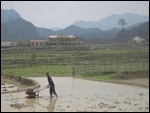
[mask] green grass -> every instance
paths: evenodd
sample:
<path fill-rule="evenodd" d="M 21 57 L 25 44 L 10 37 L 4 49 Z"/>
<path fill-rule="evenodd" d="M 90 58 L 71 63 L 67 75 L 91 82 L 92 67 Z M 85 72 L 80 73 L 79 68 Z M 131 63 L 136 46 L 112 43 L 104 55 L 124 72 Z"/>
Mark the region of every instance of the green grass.
<path fill-rule="evenodd" d="M 94 78 L 98 80 L 112 80 L 114 76 L 116 76 L 120 73 L 114 72 L 101 72 L 98 71 L 94 72 L 90 72 L 79 75 L 83 77 Z"/>
<path fill-rule="evenodd" d="M 37 59 L 55 59 L 63 57 L 66 58 L 82 58 L 86 59 L 93 58 L 99 59 L 97 58 L 110 58 L 111 55 L 111 58 L 121 57 L 122 58 L 128 58 L 128 59 L 132 57 L 134 58 L 138 58 L 147 57 L 149 54 L 149 48 L 147 47 L 143 47 L 137 48 L 133 47 L 121 48 L 109 47 L 104 49 L 100 48 L 93 49 L 87 48 L 87 50 L 81 50 L 83 49 L 76 50 L 76 49 L 69 51 L 65 49 L 61 51 L 55 50 L 56 49 L 44 48 L 40 50 L 41 51 L 34 49 L 36 50 L 32 50 L 32 49 L 28 47 L 24 48 L 22 46 L 21 50 L 19 49 L 16 50 L 12 48 L 8 48 L 3 54 L 3 50 L 1 53 L 1 60 L 6 59 L 30 59 L 30 58 L 32 51 L 35 51 L 37 56 Z M 7 52 L 11 52 L 11 54 L 7 54 Z M 108 49 L 110 50 L 107 50 Z M 25 52 L 26 51 L 28 52 Z"/>
<path fill-rule="evenodd" d="M 102 80 L 106 81 L 109 80 L 107 81 L 111 80 L 115 80 L 118 79 L 116 80 L 123 79 L 135 78 L 142 77 L 149 77 L 149 71 L 139 71 L 125 72 L 114 72 L 116 71 L 112 72 L 103 72 L 98 71 L 94 72 L 90 72 L 82 74 L 79 75 L 86 78 L 92 78 L 93 80 L 93 78 L 97 80 Z"/>
<path fill-rule="evenodd" d="M 149 70 L 149 60 L 147 60 L 145 64 L 143 66 L 143 59 L 146 60 L 144 59 L 149 59 L 149 47 L 123 47 L 125 48 L 119 47 L 108 47 L 104 48 L 96 46 L 82 46 L 66 47 L 62 46 L 64 47 L 27 47 L 9 48 L 5 50 L 1 51 L 1 72 L 12 74 L 16 76 L 44 76 L 46 72 L 48 72 L 53 76 L 71 76 L 72 74 L 72 65 L 79 65 L 83 66 L 87 65 L 93 65 L 94 63 L 98 63 L 99 65 L 100 71 L 117 71 L 121 72 L 126 71 L 138 71 Z M 24 66 L 30 64 L 26 63 L 25 65 L 24 61 L 28 61 L 28 59 L 30 59 L 32 51 L 35 51 L 37 56 L 37 61 L 39 61 L 39 59 L 42 63 L 49 64 L 47 65 L 43 65 L 39 64 L 32 66 Z M 98 76 L 102 74 L 102 73 L 96 74 L 98 73 L 89 73 L 93 75 L 89 75 L 87 76 L 92 76 L 94 78 L 110 79 L 112 75 L 113 74 L 109 74 L 105 76 Z M 17 67 L 12 67 L 16 65 L 20 65 Z M 87 66 L 86 70 L 88 71 L 89 69 Z M 135 60 L 139 62 L 132 61 L 134 62 L 130 61 Z M 62 65 L 62 64 L 66 64 L 67 65 Z M 18 63 L 13 63 L 16 62 Z"/>
<path fill-rule="evenodd" d="M 45 73 L 48 72 L 50 72 L 48 73 L 52 76 L 71 76 L 72 74 L 72 66 L 70 65 L 37 65 L 37 66 L 35 65 L 33 66 L 25 66 L 9 68 L 2 69 L 1 72 L 4 73 L 11 74 L 15 76 L 26 76 L 24 77 L 31 76 L 45 76 Z"/>

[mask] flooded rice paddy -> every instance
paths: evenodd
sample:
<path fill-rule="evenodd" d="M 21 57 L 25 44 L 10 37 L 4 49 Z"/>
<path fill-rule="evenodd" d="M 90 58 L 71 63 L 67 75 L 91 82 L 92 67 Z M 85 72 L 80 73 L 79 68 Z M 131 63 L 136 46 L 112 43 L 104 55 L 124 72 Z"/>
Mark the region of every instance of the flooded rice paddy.
<path fill-rule="evenodd" d="M 119 84 L 104 82 L 94 81 L 71 77 L 52 77 L 53 80 L 55 84 L 55 88 L 58 95 L 57 99 L 54 94 L 52 98 L 51 99 L 49 93 L 49 89 L 44 89 L 39 92 L 39 97 L 37 98 L 28 99 L 26 93 L 25 95 L 25 91 L 21 92 L 11 93 L 1 94 L 1 111 L 4 112 L 6 111 L 11 112 L 42 112 L 40 111 L 47 112 L 81 112 L 111 112 L 109 111 L 118 112 L 126 112 L 130 111 L 137 112 L 148 112 L 149 110 L 149 88 L 145 88 L 134 86 Z M 31 77 L 29 78 L 35 80 L 42 86 L 38 89 L 41 89 L 46 86 L 48 82 L 46 77 Z"/>

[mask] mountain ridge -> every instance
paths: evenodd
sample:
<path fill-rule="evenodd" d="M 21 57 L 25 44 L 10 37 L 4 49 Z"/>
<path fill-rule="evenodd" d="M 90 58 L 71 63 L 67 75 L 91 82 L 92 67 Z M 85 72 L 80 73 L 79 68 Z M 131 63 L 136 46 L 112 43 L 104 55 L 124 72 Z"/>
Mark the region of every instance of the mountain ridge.
<path fill-rule="evenodd" d="M 66 27 L 66 28 L 55 31 L 52 30 L 47 28 L 37 27 L 30 22 L 23 19 L 22 18 L 19 14 L 16 14 L 15 18 L 7 17 L 11 19 L 6 22 L 2 23 L 1 24 L 1 41 L 13 41 L 17 39 L 25 39 L 32 40 L 45 39 L 50 35 L 74 35 L 78 37 L 79 39 L 88 40 L 95 40 L 96 43 L 98 40 L 104 42 L 101 40 L 110 40 L 114 39 L 121 30 L 121 27 L 113 27 L 110 29 L 104 31 L 97 27 L 87 28 L 82 28 L 78 26 L 72 24 L 72 25 Z M 133 28 L 133 27 L 137 27 L 141 25 L 140 23 L 137 23 L 131 26 L 125 26 L 125 29 L 129 29 L 129 30 Z M 115 18 L 116 15 L 114 14 L 110 16 L 114 18 Z M 1 15 L 2 17 L 3 19 L 3 15 Z M 120 36 L 122 36 L 121 34 L 120 32 Z M 136 32 L 133 30 L 132 30 L 132 31 Z M 141 30 L 143 29 L 138 29 Z M 13 11 L 15 11 L 14 9 Z M 17 13 L 16 11 L 15 13 Z M 93 22 L 92 20 L 91 22 Z"/>
<path fill-rule="evenodd" d="M 19 18 L 23 18 L 13 9 L 5 10 L 7 9 L 1 9 L 1 24 L 9 21 L 10 20 Z"/>
<path fill-rule="evenodd" d="M 144 22 L 149 21 L 149 16 L 144 16 L 132 13 L 125 13 L 121 14 L 113 14 L 109 16 L 104 18 L 97 21 L 82 21 L 84 20 L 74 22 L 73 25 L 75 25 L 82 28 L 87 28 L 96 27 L 102 30 L 108 30 L 114 27 L 119 28 L 120 26 L 118 25 L 118 21 L 121 19 L 125 19 L 126 23 L 127 21 L 127 26 L 129 26 L 133 25 L 137 23 L 141 23 Z"/>

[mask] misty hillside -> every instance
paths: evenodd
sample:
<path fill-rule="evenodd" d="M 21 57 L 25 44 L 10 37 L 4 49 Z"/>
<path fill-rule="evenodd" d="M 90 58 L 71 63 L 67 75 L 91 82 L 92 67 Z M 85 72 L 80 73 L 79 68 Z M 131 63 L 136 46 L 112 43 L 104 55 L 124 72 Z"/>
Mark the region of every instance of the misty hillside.
<path fill-rule="evenodd" d="M 21 16 L 13 9 L 8 10 L 2 9 L 1 10 L 1 24 L 5 22 L 9 22 L 7 21 L 14 19 L 21 18 Z"/>
<path fill-rule="evenodd" d="M 16 11 L 12 9 L 10 10 L 6 10 L 2 9 L 1 12 L 1 41 L 14 41 L 18 39 L 29 39 L 27 40 L 36 39 L 41 39 L 41 37 L 38 32 L 36 28 L 32 23 L 28 22 L 27 21 L 22 19 L 22 18 Z"/>
<path fill-rule="evenodd" d="M 129 30 L 124 30 L 126 29 L 121 30 L 116 36 L 115 40 L 122 41 L 127 41 L 134 38 L 134 37 L 139 36 L 142 38 L 143 38 L 148 41 L 149 39 L 149 21 L 147 22 L 141 23 L 140 26 L 136 27 L 133 28 Z"/>
<path fill-rule="evenodd" d="M 36 27 L 37 30 L 41 37 L 46 38 L 50 35 L 56 35 L 55 31 L 52 31 L 51 29 L 39 27 Z"/>
<path fill-rule="evenodd" d="M 45 36 L 43 37 L 48 37 L 50 35 L 74 35 L 79 36 L 87 34 L 91 34 L 92 32 L 92 34 L 97 33 L 101 33 L 102 31 L 100 29 L 96 28 L 86 28 L 86 29 L 78 27 L 79 26 L 72 25 L 70 26 L 69 26 L 64 29 L 59 30 L 57 31 L 53 31 L 49 29 L 41 28 L 37 27 L 37 29 L 40 35 Z"/>
<path fill-rule="evenodd" d="M 48 37 L 50 35 L 74 35 L 79 37 L 80 38 L 85 39 L 89 40 L 87 39 L 111 39 L 115 38 L 116 34 L 122 29 L 118 28 L 113 28 L 107 31 L 101 31 L 100 29 L 96 28 L 81 28 L 77 26 L 73 25 L 69 26 L 64 29 L 56 31 L 53 31 L 49 29 L 41 28 L 37 28 L 40 35 L 45 36 L 43 37 Z"/>
<path fill-rule="evenodd" d="M 125 19 L 126 23 L 127 21 L 127 26 L 125 27 L 130 26 L 138 23 L 142 23 L 148 21 L 149 21 L 149 16 L 142 16 L 137 14 L 129 13 L 125 13 L 121 14 L 114 14 L 107 17 L 98 21 L 77 21 L 72 24 L 80 27 L 83 28 L 91 28 L 96 27 L 102 30 L 108 30 L 115 27 L 118 28 L 120 28 L 119 24 L 118 26 L 118 21 L 121 19 Z"/>
<path fill-rule="evenodd" d="M 22 19 L 21 19 L 17 18 L 19 19 L 14 19 L 2 24 L 1 25 L 1 41 L 13 41 L 19 39 L 30 39 L 28 40 L 35 39 L 39 39 L 41 38 L 39 34 L 33 24 Z"/>
<path fill-rule="evenodd" d="M 84 29 L 74 25 L 70 25 L 72 26 L 69 26 L 62 30 L 58 30 L 57 33 L 58 34 L 63 34 L 68 35 L 66 34 L 71 35 L 75 35 L 80 36 L 78 35 L 88 34 L 86 33 L 90 34 L 88 33 L 102 32 L 100 29 L 96 28 L 88 28 Z"/>
<path fill-rule="evenodd" d="M 1 26 L 1 41 L 15 41 L 18 39 L 26 39 L 30 40 L 43 39 L 47 38 L 50 35 L 74 35 L 76 36 L 83 41 L 85 41 L 97 43 L 103 43 L 109 40 L 114 40 L 112 39 L 119 40 L 123 40 L 125 41 L 129 39 L 134 36 L 139 35 L 142 37 L 147 38 L 145 37 L 150 38 L 148 37 L 149 31 L 149 22 L 147 23 L 137 23 L 130 26 L 125 26 L 125 30 L 124 31 L 122 30 L 121 32 L 121 27 L 117 28 L 118 27 L 114 27 L 106 31 L 104 31 L 100 29 L 95 27 L 91 28 L 82 28 L 78 26 L 74 25 L 71 25 L 63 29 L 55 31 L 51 30 L 46 28 L 36 27 L 31 23 L 25 20 L 24 21 L 15 10 L 11 10 L 5 11 L 6 10 L 1 10 L 3 13 L 1 18 L 6 18 L 7 21 L 2 23 Z M 105 22 L 105 21 L 110 19 L 110 18 L 106 17 L 108 18 L 103 19 L 104 24 Z M 111 15 L 111 19 L 115 18 L 116 18 L 115 15 Z M 4 16 L 8 14 L 11 14 L 8 16 Z M 114 20 L 110 20 L 114 22 L 115 24 Z M 135 22 L 137 21 L 135 20 L 134 20 Z"/>

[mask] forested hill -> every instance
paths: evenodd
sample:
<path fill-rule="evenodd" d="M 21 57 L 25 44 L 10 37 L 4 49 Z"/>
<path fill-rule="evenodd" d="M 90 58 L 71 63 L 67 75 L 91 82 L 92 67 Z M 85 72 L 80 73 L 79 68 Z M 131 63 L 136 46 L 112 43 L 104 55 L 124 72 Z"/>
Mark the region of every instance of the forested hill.
<path fill-rule="evenodd" d="M 13 9 L 8 10 L 2 9 L 1 10 L 1 41 L 16 41 L 17 39 L 21 40 L 24 39 L 22 40 L 30 39 L 28 40 L 35 39 L 41 39 L 41 37 L 38 32 L 35 26 L 31 23 L 25 20 Z"/>
<path fill-rule="evenodd" d="M 110 42 L 114 40 L 121 41 L 127 41 L 135 37 L 135 36 L 139 36 L 144 39 L 149 40 L 149 21 L 144 23 L 137 23 L 127 27 L 125 29 L 121 30 L 121 28 L 114 28 L 104 31 L 96 27 L 88 28 L 82 28 L 78 26 L 74 25 L 71 25 L 63 29 L 55 31 L 45 28 L 36 27 L 30 22 L 25 20 L 14 10 L 13 9 L 9 10 L 3 10 L 2 8 L 1 13 L 1 41 L 15 41 L 19 39 L 20 40 L 33 40 L 44 39 L 48 37 L 50 35 L 74 35 L 78 37 L 78 39 L 85 41 L 97 43 L 99 44 L 104 42 Z"/>
<path fill-rule="evenodd" d="M 29 39 L 27 40 L 36 39 L 41 39 L 41 37 L 38 32 L 36 28 L 32 23 L 28 22 L 25 20 L 19 18 L 17 19 L 13 19 L 5 23 L 2 23 L 1 26 L 1 41 L 14 41 L 18 39 Z"/>
<path fill-rule="evenodd" d="M 1 24 L 9 21 L 14 19 L 21 18 L 23 18 L 13 9 L 8 10 L 2 9 L 1 10 Z"/>
<path fill-rule="evenodd" d="M 129 39 L 133 38 L 137 36 L 141 36 L 139 37 L 143 38 L 148 41 L 149 39 L 149 21 L 142 23 L 141 24 L 141 25 L 137 27 L 135 27 L 129 30 L 124 30 L 126 29 L 121 30 L 116 36 L 115 40 L 126 41 L 131 40 Z"/>

